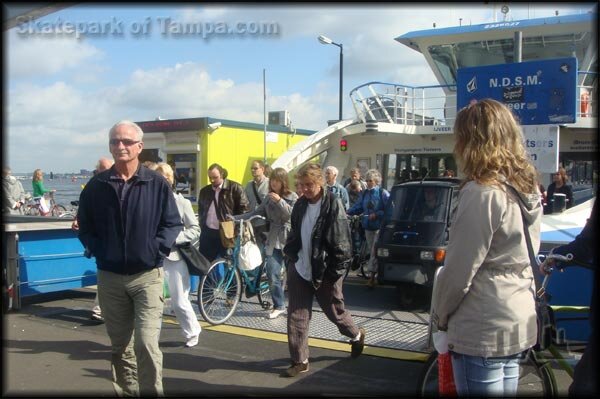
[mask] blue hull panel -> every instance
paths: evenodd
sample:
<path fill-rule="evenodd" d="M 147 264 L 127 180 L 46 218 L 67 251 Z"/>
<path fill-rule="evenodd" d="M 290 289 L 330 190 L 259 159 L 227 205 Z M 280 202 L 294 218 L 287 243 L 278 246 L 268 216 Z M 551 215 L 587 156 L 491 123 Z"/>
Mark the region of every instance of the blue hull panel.
<path fill-rule="evenodd" d="M 83 256 L 84 249 L 75 232 L 66 229 L 62 230 L 51 230 L 25 231 L 19 232 L 19 241 L 18 248 L 20 267 L 20 293 L 22 297 L 38 294 L 80 288 L 96 284 L 96 265 L 94 259 L 88 259 Z"/>

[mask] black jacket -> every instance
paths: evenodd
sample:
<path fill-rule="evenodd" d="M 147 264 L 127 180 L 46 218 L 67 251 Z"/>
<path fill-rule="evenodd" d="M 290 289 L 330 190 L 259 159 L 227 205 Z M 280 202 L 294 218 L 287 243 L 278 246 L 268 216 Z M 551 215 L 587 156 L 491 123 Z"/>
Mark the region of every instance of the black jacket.
<path fill-rule="evenodd" d="M 227 215 L 239 215 L 248 211 L 248 200 L 243 187 L 238 183 L 225 178 L 219 195 L 218 204 L 216 211 L 218 220 L 223 221 L 227 220 Z M 201 189 L 198 198 L 198 214 L 201 227 L 206 225 L 206 217 L 210 206 L 214 199 L 214 192 L 210 184 Z"/>
<path fill-rule="evenodd" d="M 312 282 L 315 289 L 319 288 L 324 278 L 334 280 L 344 275 L 352 256 L 352 252 L 349 223 L 341 200 L 325 189 L 321 201 L 320 212 L 312 232 L 312 252 L 311 256 L 312 276 Z M 301 225 L 308 206 L 308 200 L 304 197 L 300 197 L 296 203 L 291 213 L 291 229 L 283 252 L 292 266 L 298 259 L 298 254 L 302 246 L 301 235 Z"/>
<path fill-rule="evenodd" d="M 96 259 L 98 269 L 126 275 L 134 274 L 162 266 L 163 260 L 169 253 L 176 238 L 183 227 L 171 188 L 163 176 L 142 166 L 137 170 L 138 178 L 129 189 L 125 226 L 117 191 L 109 182 L 109 176 L 113 173 L 114 167 L 97 175 L 87 183 L 81 194 L 78 212 L 79 230 L 79 238 L 83 245 Z"/>

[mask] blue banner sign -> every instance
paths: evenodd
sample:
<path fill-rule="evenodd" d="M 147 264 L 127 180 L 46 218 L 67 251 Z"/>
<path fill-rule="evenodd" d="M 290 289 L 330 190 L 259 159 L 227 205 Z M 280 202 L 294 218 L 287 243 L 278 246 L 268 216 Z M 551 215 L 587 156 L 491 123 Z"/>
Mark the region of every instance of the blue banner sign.
<path fill-rule="evenodd" d="M 575 123 L 576 119 L 577 58 L 563 58 L 546 60 L 463 68 L 457 70 L 457 111 L 473 102 L 486 98 L 492 98 L 505 104 L 512 110 L 522 125 L 533 125 Z"/>

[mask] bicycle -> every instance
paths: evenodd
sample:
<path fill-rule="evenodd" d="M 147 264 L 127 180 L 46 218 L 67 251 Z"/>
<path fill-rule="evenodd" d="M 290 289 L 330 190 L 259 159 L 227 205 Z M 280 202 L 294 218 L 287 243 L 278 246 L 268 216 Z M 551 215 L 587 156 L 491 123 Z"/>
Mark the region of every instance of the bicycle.
<path fill-rule="evenodd" d="M 554 361 L 573 379 L 573 367 L 565 356 L 561 353 L 560 348 L 568 346 L 568 343 L 560 343 L 556 333 L 555 318 L 549 316 L 549 320 L 538 320 L 542 332 L 538 333 L 542 342 L 541 346 L 537 345 L 523 353 L 520 361 L 519 380 L 517 392 L 517 396 L 525 396 L 540 395 L 545 396 L 559 396 L 558 386 L 553 369 Z M 437 351 L 433 350 L 425 365 L 417 383 L 417 396 L 439 396 L 438 388 Z M 553 306 L 548 304 L 548 295 L 546 290 L 551 274 L 547 274 L 536 294 L 537 305 L 546 309 L 551 316 L 556 312 L 576 312 L 589 311 L 589 307 L 565 306 Z M 572 253 L 565 256 L 554 254 L 538 255 L 538 263 L 544 256 L 544 261 L 554 259 L 560 262 L 571 262 L 573 258 Z M 431 348 L 432 342 L 433 324 L 430 317 L 429 328 L 429 339 L 428 344 Z M 436 270 L 433 286 L 435 291 L 436 281 L 441 267 Z M 544 350 L 544 343 L 548 344 Z"/>
<path fill-rule="evenodd" d="M 197 302 L 200 312 L 205 320 L 212 325 L 216 325 L 224 323 L 234 314 L 237 307 L 242 298 L 242 292 L 249 298 L 257 296 L 261 307 L 265 310 L 271 309 L 273 305 L 269 285 L 269 281 L 266 272 L 266 263 L 264 259 L 262 264 L 252 271 L 243 270 L 239 265 L 239 256 L 244 230 L 254 218 L 264 218 L 258 214 L 246 220 L 236 221 L 238 231 L 233 248 L 228 248 L 225 257 L 214 260 L 208 271 L 200 280 L 197 296 Z"/>
<path fill-rule="evenodd" d="M 40 202 L 34 198 L 25 203 L 24 214 L 31 216 L 48 216 L 59 217 L 67 212 L 66 208 L 62 205 L 56 203 L 54 199 L 54 191 L 50 191 L 52 192 L 48 192 L 49 212 L 46 213 L 42 212 Z"/>
<path fill-rule="evenodd" d="M 71 208 L 67 210 L 63 213 L 58 216 L 59 218 L 68 219 L 75 219 L 77 216 L 78 211 L 79 201 L 71 201 L 70 204 L 71 204 Z"/>
<path fill-rule="evenodd" d="M 365 270 L 368 265 L 371 250 L 368 247 L 361 221 L 362 215 L 353 215 L 348 217 L 351 230 L 351 235 L 353 247 L 352 253 L 353 252 L 350 266 L 346 270 L 344 277 L 346 279 L 350 271 L 354 271 L 358 270 L 360 271 L 356 274 L 366 279 L 369 277 Z"/>

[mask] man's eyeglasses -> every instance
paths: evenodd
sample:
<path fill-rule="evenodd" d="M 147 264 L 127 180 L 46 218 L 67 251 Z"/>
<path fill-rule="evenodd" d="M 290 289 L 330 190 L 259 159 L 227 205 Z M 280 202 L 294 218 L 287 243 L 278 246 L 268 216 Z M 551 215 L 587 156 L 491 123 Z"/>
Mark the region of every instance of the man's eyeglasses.
<path fill-rule="evenodd" d="M 373 182 L 375 181 L 371 179 L 367 179 L 369 180 L 366 180 L 366 182 Z"/>
<path fill-rule="evenodd" d="M 120 143 L 127 147 L 141 142 L 129 139 L 110 139 L 109 142 L 110 145 L 116 146 Z"/>
<path fill-rule="evenodd" d="M 251 170 L 257 170 L 261 168 L 258 167 L 252 167 Z"/>

